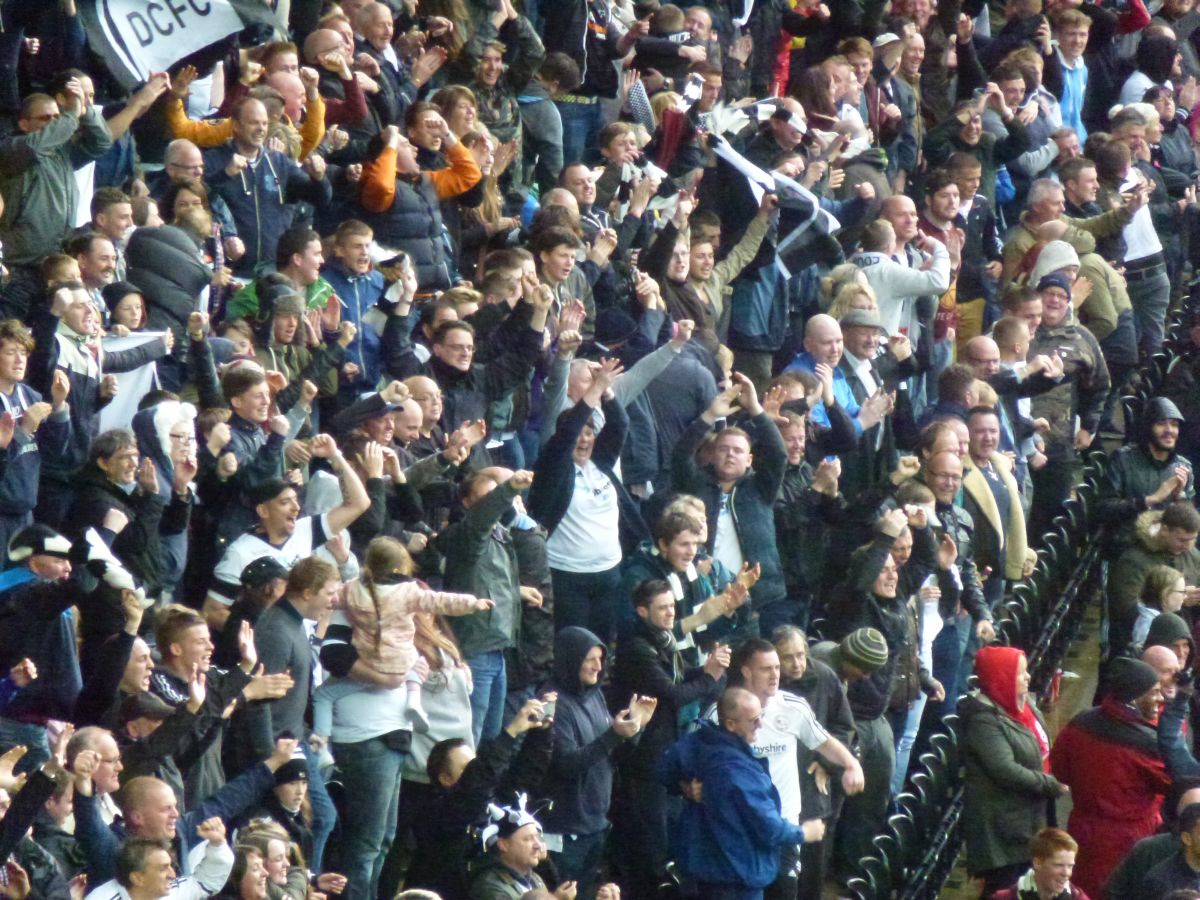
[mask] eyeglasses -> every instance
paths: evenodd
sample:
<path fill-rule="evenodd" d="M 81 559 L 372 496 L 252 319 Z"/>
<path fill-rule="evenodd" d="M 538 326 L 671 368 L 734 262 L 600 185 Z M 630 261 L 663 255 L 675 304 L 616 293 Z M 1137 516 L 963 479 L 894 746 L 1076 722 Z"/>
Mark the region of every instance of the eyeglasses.
<path fill-rule="evenodd" d="M 962 475 L 957 473 L 944 473 L 930 472 L 929 476 L 934 479 L 939 481 L 951 483 L 958 483 L 962 481 Z"/>

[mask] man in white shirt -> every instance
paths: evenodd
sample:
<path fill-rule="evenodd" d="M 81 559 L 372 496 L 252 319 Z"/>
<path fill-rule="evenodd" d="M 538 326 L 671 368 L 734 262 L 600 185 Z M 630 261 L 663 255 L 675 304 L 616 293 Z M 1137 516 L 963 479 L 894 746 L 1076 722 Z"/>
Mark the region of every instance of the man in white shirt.
<path fill-rule="evenodd" d="M 227 615 L 227 609 L 236 599 L 242 573 L 247 565 L 263 556 L 274 558 L 286 569 L 290 569 L 298 560 L 314 554 L 339 564 L 324 547 L 325 543 L 345 529 L 370 508 L 370 499 L 359 477 L 347 463 L 333 439 L 326 435 L 318 435 L 313 441 L 312 456 L 327 458 L 342 479 L 344 500 L 341 504 L 321 516 L 300 516 L 301 509 L 296 489 L 283 479 L 270 479 L 256 486 L 249 492 L 258 518 L 258 525 L 235 540 L 228 546 L 216 568 L 214 583 L 205 600 L 203 613 L 207 619 Z M 383 454 L 380 445 L 370 442 L 363 451 L 365 456 Z"/>
<path fill-rule="evenodd" d="M 780 796 L 782 817 L 799 825 L 802 820 L 800 778 L 797 751 L 799 742 L 814 751 L 831 765 L 816 764 L 814 774 L 819 782 L 828 781 L 830 770 L 842 769 L 841 784 L 847 795 L 857 794 L 865 786 L 863 770 L 853 753 L 819 724 L 806 700 L 789 692 L 780 690 L 780 661 L 774 646 L 763 639 L 752 639 L 738 647 L 730 666 L 730 678 L 757 697 L 762 706 L 762 724 L 752 745 L 755 755 L 767 760 L 771 779 Z M 784 848 L 778 880 L 768 891 L 787 897 L 796 897 L 799 856 L 794 848 Z"/>
<path fill-rule="evenodd" d="M 890 334 L 903 334 L 916 346 L 921 337 L 921 326 L 917 310 L 917 299 L 922 296 L 943 294 L 950 286 L 950 256 L 942 242 L 917 234 L 917 211 L 910 198 L 894 197 L 885 202 L 885 209 L 893 209 L 893 216 L 887 216 L 866 227 L 862 236 L 863 252 L 854 255 L 850 260 L 862 268 L 876 295 L 883 327 Z"/>
<path fill-rule="evenodd" d="M 177 877 L 171 858 L 168 842 L 145 838 L 129 838 L 122 845 L 116 857 L 116 878 L 96 888 L 87 895 L 86 900 L 160 900 L 165 897 L 174 900 L 202 900 L 219 891 L 232 869 L 235 856 L 225 841 L 225 827 L 220 818 L 214 817 L 199 825 L 199 833 L 206 839 L 202 859 L 192 875 Z"/>

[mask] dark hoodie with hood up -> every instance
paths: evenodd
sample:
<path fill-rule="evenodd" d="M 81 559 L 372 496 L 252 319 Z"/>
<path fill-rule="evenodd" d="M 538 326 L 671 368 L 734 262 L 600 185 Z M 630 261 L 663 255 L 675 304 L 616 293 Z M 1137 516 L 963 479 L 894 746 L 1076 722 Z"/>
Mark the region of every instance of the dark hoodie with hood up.
<path fill-rule="evenodd" d="M 1163 460 L 1156 459 L 1151 452 L 1153 426 L 1164 421 L 1174 419 L 1183 427 L 1184 417 L 1174 402 L 1164 397 L 1155 397 L 1148 401 L 1140 418 L 1137 442 L 1124 445 L 1111 456 L 1102 485 L 1101 514 L 1118 530 L 1115 539 L 1123 547 L 1131 541 L 1137 515 L 1151 508 L 1146 501 L 1179 466 L 1188 470 L 1188 478 L 1181 494 L 1153 507 L 1161 508 L 1178 499 L 1194 500 L 1195 494 L 1194 474 L 1191 462 L 1171 448 Z"/>
<path fill-rule="evenodd" d="M 582 627 L 572 626 L 560 630 L 555 638 L 554 675 L 545 690 L 558 691 L 555 717 L 553 757 L 543 787 L 546 796 L 553 801 L 553 807 L 541 817 L 546 834 L 575 835 L 592 835 L 606 828 L 613 783 L 614 766 L 611 755 L 624 739 L 614 731 L 600 684 L 586 686 L 581 683 L 580 670 L 589 652 L 597 646 L 605 653 L 605 645 L 594 633 Z"/>
<path fill-rule="evenodd" d="M 1189 666 L 1185 667 L 1185 672 L 1194 665 L 1196 642 L 1193 632 L 1194 626 L 1190 627 L 1186 619 L 1177 613 L 1161 612 L 1151 623 L 1142 650 L 1155 646 L 1161 646 L 1174 650 L 1173 644 L 1181 640 L 1187 640 L 1189 644 L 1188 660 Z"/>

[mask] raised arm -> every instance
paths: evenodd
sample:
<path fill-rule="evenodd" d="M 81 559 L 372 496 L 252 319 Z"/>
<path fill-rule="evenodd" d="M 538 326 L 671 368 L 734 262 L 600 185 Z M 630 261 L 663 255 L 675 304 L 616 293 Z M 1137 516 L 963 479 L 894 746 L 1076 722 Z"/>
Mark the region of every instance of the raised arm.
<path fill-rule="evenodd" d="M 327 459 L 341 480 L 344 500 L 342 504 L 330 511 L 326 517 L 330 533 L 336 534 L 344 530 L 370 508 L 370 499 L 362 482 L 354 470 L 347 462 L 333 439 L 327 435 L 318 435 L 312 441 L 311 450 L 314 457 Z M 382 448 L 373 442 L 364 447 L 364 455 L 382 455 Z"/>

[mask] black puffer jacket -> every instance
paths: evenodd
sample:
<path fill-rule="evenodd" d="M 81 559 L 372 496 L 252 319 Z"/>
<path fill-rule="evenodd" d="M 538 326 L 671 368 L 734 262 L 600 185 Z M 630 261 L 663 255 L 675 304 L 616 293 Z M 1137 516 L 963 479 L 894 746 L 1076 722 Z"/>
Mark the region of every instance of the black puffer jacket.
<path fill-rule="evenodd" d="M 126 247 L 127 279 L 143 291 L 147 302 L 148 324 L 151 330 L 172 330 L 176 341 L 173 356 L 182 361 L 187 348 L 186 329 L 189 314 L 196 310 L 196 301 L 204 287 L 210 284 L 212 274 L 199 258 L 195 242 L 182 230 L 173 226 L 162 226 L 155 228 L 139 228 L 133 232 Z"/>
<path fill-rule="evenodd" d="M 445 251 L 441 205 L 432 181 L 425 174 L 414 180 L 396 175 L 394 200 L 386 211 L 377 213 L 360 208 L 355 214 L 372 227 L 376 241 L 383 247 L 404 250 L 411 258 L 421 292 L 445 290 L 450 287 L 449 265 Z"/>
<path fill-rule="evenodd" d="M 76 493 L 64 525 L 64 534 L 73 541 L 82 540 L 87 529 L 94 527 L 103 535 L 103 521 L 109 509 L 116 509 L 126 516 L 128 523 L 112 542 L 111 550 L 130 572 L 142 582 L 148 596 L 156 596 L 161 589 L 165 563 L 159 534 L 177 534 L 186 531 L 189 522 L 191 503 L 172 491 L 168 502 L 157 493 L 144 493 L 138 488 L 128 494 L 110 480 L 95 462 L 89 462 L 77 474 L 74 483 Z M 119 631 L 122 624 L 114 622 L 116 626 L 112 631 Z"/>

